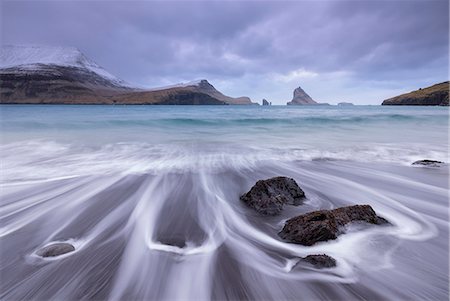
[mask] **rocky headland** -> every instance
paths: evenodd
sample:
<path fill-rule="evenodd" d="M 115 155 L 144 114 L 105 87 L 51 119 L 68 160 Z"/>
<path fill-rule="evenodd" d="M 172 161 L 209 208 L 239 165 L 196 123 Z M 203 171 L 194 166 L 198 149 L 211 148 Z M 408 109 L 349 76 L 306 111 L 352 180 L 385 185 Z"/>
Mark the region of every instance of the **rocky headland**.
<path fill-rule="evenodd" d="M 449 106 L 449 80 L 435 85 L 414 91 L 394 97 L 387 99 L 382 102 L 382 105 L 411 105 L 434 106 Z"/>

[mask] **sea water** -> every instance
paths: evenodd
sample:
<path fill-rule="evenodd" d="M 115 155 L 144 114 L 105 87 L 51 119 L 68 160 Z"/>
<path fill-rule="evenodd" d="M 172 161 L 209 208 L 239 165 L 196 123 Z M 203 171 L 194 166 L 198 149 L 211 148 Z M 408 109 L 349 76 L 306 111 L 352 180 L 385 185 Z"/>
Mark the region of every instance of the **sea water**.
<path fill-rule="evenodd" d="M 448 256 L 449 246 L 448 215 L 449 171 L 446 163 L 440 167 L 423 167 L 410 165 L 416 160 L 431 159 L 448 162 L 448 109 L 443 107 L 327 106 L 134 106 L 2 105 L 0 109 L 1 127 L 0 280 L 1 298 L 5 300 L 31 299 L 192 300 L 226 299 L 303 300 L 328 299 L 341 300 L 364 299 L 403 300 L 448 299 Z M 330 209 L 354 204 L 370 204 L 376 212 L 391 222 L 389 227 L 350 227 L 336 240 L 305 247 L 282 241 L 277 235 L 286 220 L 300 214 L 321 209 Z M 305 192 L 307 199 L 303 206 L 286 206 L 281 215 L 273 217 L 262 216 L 248 208 L 239 199 L 256 181 L 273 176 L 292 176 Z M 50 242 L 71 242 L 77 251 L 47 260 L 36 255 L 36 250 Z M 299 258 L 311 254 L 327 254 L 337 259 L 337 267 L 319 270 L 300 262 Z"/>

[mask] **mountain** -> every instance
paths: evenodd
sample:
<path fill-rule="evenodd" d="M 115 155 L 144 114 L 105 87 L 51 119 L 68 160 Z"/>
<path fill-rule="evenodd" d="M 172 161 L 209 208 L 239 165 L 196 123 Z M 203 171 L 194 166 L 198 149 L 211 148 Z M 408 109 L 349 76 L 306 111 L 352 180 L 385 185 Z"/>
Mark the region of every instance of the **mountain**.
<path fill-rule="evenodd" d="M 301 87 L 299 87 L 295 89 L 293 93 L 293 98 L 289 103 L 288 101 L 287 105 L 313 105 L 318 103 L 312 99 Z"/>
<path fill-rule="evenodd" d="M 0 103 L 7 104 L 19 103 L 38 104 L 183 104 L 187 105 L 196 104 L 253 104 L 248 97 L 233 98 L 225 95 L 214 88 L 207 80 L 203 80 L 154 89 L 143 89 L 135 87 L 114 76 L 89 59 L 76 48 L 64 47 L 40 47 L 18 46 L 4 46 L 0 54 Z"/>
<path fill-rule="evenodd" d="M 239 105 L 244 104 L 256 104 L 251 102 L 250 98 L 245 96 L 234 98 L 227 96 L 216 90 L 214 86 L 210 84 L 207 80 L 204 79 L 199 81 L 193 86 L 196 91 L 200 93 L 203 93 L 207 94 L 212 97 L 229 104 Z"/>
<path fill-rule="evenodd" d="M 95 74 L 100 77 L 109 82 L 111 86 L 123 87 L 129 86 L 129 84 L 107 72 L 107 71 L 89 59 L 77 49 L 73 47 L 30 46 L 16 46 L 8 45 L 2 47 L 2 51 L 0 53 L 0 67 L 1 69 L 21 66 L 22 71 L 29 70 L 38 69 L 44 66 L 59 66 L 71 68 L 82 69 Z"/>
<path fill-rule="evenodd" d="M 449 106 L 449 80 L 435 85 L 414 91 L 391 98 L 387 99 L 382 102 L 382 105 L 435 105 L 442 105 Z"/>

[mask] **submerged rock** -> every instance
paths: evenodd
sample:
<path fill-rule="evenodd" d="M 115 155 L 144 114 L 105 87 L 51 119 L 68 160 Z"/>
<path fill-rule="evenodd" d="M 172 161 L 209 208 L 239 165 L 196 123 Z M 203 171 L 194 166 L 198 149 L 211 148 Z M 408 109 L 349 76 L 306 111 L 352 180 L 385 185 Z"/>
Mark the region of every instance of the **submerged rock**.
<path fill-rule="evenodd" d="M 379 225 L 388 223 L 388 221 L 381 217 L 377 216 L 375 212 L 370 205 L 353 205 L 355 206 L 344 207 L 331 210 L 322 210 L 312 212 L 289 219 L 285 224 L 282 230 L 279 234 L 280 237 L 290 242 L 308 246 L 310 246 L 320 241 L 335 240 L 341 232 L 341 228 L 347 224 L 353 222 L 366 222 L 366 223 Z"/>
<path fill-rule="evenodd" d="M 53 257 L 65 254 L 71 252 L 75 251 L 75 249 L 73 245 L 68 243 L 55 243 L 50 245 L 49 245 L 40 249 L 36 252 L 36 254 L 42 257 Z"/>
<path fill-rule="evenodd" d="M 296 205 L 296 206 L 302 204 L 305 196 L 304 192 L 298 185 L 294 179 L 286 177 L 276 177 L 265 180 L 260 180 L 246 193 L 240 197 L 241 200 L 261 214 L 268 215 L 275 215 L 280 213 L 285 204 Z"/>
<path fill-rule="evenodd" d="M 441 161 L 431 160 L 426 159 L 424 160 L 419 160 L 412 163 L 412 165 L 420 165 L 432 167 L 438 167 L 445 163 Z"/>
<path fill-rule="evenodd" d="M 311 264 L 315 267 L 320 269 L 321 268 L 328 268 L 335 267 L 336 265 L 336 260 L 333 258 L 325 254 L 320 254 L 322 255 L 309 255 L 304 258 L 302 258 L 302 260 Z"/>

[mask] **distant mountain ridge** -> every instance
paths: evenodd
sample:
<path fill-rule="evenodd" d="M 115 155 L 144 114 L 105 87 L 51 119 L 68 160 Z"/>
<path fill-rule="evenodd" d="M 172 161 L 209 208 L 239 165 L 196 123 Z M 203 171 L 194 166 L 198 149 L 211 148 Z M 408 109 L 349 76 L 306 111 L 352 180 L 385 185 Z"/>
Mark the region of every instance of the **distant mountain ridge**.
<path fill-rule="evenodd" d="M 387 99 L 382 102 L 382 105 L 431 105 L 435 106 L 439 105 L 444 106 L 449 106 L 449 80 L 432 86 L 417 90 L 394 97 Z"/>
<path fill-rule="evenodd" d="M 47 104 L 181 104 L 185 105 L 204 104 L 219 104 L 223 105 L 232 104 L 253 104 L 248 97 L 241 97 L 235 98 L 227 96 L 214 88 L 207 80 L 203 80 L 154 89 L 143 89 L 135 87 L 116 77 L 89 59 L 77 49 L 69 47 L 4 46 L 0 53 L 0 103 L 7 104 L 23 103 L 36 104 L 42 103 Z"/>

